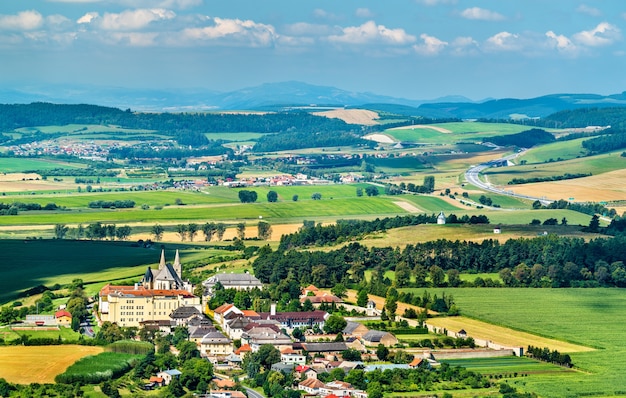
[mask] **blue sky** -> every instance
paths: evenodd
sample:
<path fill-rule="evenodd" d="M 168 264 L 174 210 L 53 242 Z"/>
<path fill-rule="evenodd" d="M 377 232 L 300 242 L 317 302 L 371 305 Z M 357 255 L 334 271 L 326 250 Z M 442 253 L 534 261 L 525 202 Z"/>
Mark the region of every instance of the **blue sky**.
<path fill-rule="evenodd" d="M 9 0 L 0 2 L 0 88 L 27 86 L 33 84 L 71 84 L 160 89 L 191 88 L 226 91 L 272 82 L 294 80 L 359 92 L 368 92 L 412 99 L 429 99 L 447 95 L 463 95 L 476 100 L 488 97 L 526 98 L 558 92 L 611 94 L 626 91 L 626 47 L 623 39 L 626 26 L 626 1 L 526 0 L 360 0 L 265 0 Z"/>

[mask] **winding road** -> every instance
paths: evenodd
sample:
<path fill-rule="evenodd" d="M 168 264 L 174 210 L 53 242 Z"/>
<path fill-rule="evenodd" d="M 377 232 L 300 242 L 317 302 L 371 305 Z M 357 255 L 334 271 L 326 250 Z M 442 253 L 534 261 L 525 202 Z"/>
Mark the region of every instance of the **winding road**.
<path fill-rule="evenodd" d="M 494 186 L 487 182 L 483 182 L 480 178 L 480 173 L 486 169 L 491 167 L 495 164 L 501 162 L 507 162 L 524 154 L 526 150 L 524 150 L 493 161 L 470 167 L 465 173 L 465 177 L 467 182 L 481 189 L 491 192 L 499 194 L 523 199 L 538 200 L 544 205 L 550 204 L 553 201 L 542 197 L 538 197 L 520 194 L 518 194 L 512 191 L 508 191 Z"/>

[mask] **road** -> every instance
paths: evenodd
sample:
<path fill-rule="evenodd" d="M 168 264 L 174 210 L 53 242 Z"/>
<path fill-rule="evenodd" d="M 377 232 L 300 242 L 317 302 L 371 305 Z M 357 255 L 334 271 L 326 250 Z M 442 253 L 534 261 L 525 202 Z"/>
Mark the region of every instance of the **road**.
<path fill-rule="evenodd" d="M 246 387 L 244 387 L 247 393 L 249 398 L 264 398 L 266 397 L 262 395 L 256 391 L 250 388 Z"/>
<path fill-rule="evenodd" d="M 535 200 L 539 200 L 542 204 L 547 205 L 553 201 L 543 197 L 538 197 L 514 193 L 513 191 L 508 191 L 501 189 L 481 180 L 479 174 L 486 169 L 491 167 L 492 163 L 503 161 L 509 161 L 521 155 L 526 151 L 522 151 L 488 163 L 484 163 L 479 165 L 470 167 L 465 173 L 465 177 L 468 183 L 487 191 L 503 195 L 524 199 Z"/>

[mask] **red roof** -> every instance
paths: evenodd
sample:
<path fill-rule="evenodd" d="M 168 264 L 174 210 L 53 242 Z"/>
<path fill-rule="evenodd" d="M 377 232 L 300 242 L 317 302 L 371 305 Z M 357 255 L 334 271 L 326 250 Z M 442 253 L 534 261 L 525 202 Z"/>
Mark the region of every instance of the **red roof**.
<path fill-rule="evenodd" d="M 326 398 L 340 398 L 336 395 L 334 394 L 330 394 L 325 397 Z"/>
<path fill-rule="evenodd" d="M 240 348 L 235 351 L 235 354 L 239 355 L 240 353 L 245 352 L 252 352 L 252 350 L 249 344 L 245 344 L 240 347 Z"/>
<path fill-rule="evenodd" d="M 163 382 L 163 378 L 161 377 L 155 376 L 151 376 L 149 381 L 152 382 L 161 383 Z"/>
<path fill-rule="evenodd" d="M 59 318 L 65 316 L 71 318 L 72 318 L 72 314 L 65 310 L 60 310 L 56 312 L 55 313 L 55 318 Z"/>
<path fill-rule="evenodd" d="M 234 306 L 233 304 L 226 303 L 218 307 L 214 310 L 214 314 L 215 313 L 221 314 L 226 312 L 226 311 Z"/>
<path fill-rule="evenodd" d="M 297 365 L 295 369 L 296 372 L 305 372 L 310 369 L 310 367 L 305 365 Z"/>
<path fill-rule="evenodd" d="M 189 298 L 195 297 L 193 294 L 185 290 L 177 289 L 179 290 L 151 289 L 147 289 L 142 286 L 114 286 L 107 284 L 100 290 L 100 296 L 112 294 L 120 294 L 138 297 L 169 296 L 181 296 Z"/>

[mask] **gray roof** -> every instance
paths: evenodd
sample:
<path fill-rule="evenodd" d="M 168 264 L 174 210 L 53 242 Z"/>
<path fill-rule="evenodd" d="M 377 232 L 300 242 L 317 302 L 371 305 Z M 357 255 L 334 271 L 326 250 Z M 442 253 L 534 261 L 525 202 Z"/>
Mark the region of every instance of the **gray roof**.
<path fill-rule="evenodd" d="M 210 325 L 202 325 L 198 326 L 189 328 L 190 338 L 201 338 L 208 334 L 208 333 L 216 331 L 216 328 Z"/>
<path fill-rule="evenodd" d="M 252 275 L 248 273 L 237 274 L 233 273 L 220 273 L 222 274 L 217 274 L 207 279 L 203 284 L 208 287 L 212 287 L 219 281 L 225 288 L 232 285 L 243 286 L 250 286 L 252 287 L 257 286 L 261 287 L 262 283 L 258 279 Z"/>
<path fill-rule="evenodd" d="M 201 344 L 227 344 L 231 343 L 231 340 L 221 333 L 222 332 L 216 331 L 215 331 L 207 333 L 203 338 L 202 337 Z"/>
<path fill-rule="evenodd" d="M 200 311 L 196 308 L 192 306 L 183 306 L 174 310 L 169 316 L 173 319 L 187 319 L 195 315 L 201 314 L 200 313 Z"/>
<path fill-rule="evenodd" d="M 183 288 L 183 282 L 179 275 L 176 272 L 171 264 L 167 264 L 159 272 L 154 279 L 157 281 L 170 281 L 174 283 L 174 287 L 179 288 Z"/>
<path fill-rule="evenodd" d="M 388 334 L 388 332 L 373 330 L 369 330 L 363 337 L 364 340 L 372 342 L 380 342 L 383 337 Z"/>
<path fill-rule="evenodd" d="M 347 345 L 343 342 L 314 342 L 310 343 L 308 342 L 306 343 L 301 343 L 304 349 L 309 352 L 328 352 L 343 351 L 348 349 Z"/>
<path fill-rule="evenodd" d="M 168 374 L 172 376 L 179 376 L 183 373 L 176 369 L 169 369 L 162 372 Z"/>
<path fill-rule="evenodd" d="M 343 329 L 342 334 L 347 335 L 352 334 L 361 324 L 357 322 L 349 321 L 348 320 L 346 327 Z"/>

